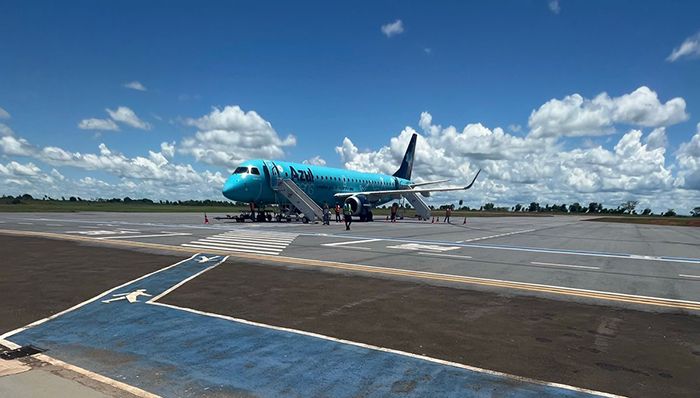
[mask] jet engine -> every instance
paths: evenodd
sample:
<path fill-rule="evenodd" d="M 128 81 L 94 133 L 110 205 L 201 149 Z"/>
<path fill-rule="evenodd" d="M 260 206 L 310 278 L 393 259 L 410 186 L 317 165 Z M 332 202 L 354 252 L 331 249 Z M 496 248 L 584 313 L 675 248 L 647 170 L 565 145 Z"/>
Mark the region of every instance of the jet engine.
<path fill-rule="evenodd" d="M 345 203 L 350 205 L 352 211 L 352 215 L 356 216 L 361 214 L 365 205 L 369 203 L 365 196 L 361 195 L 354 195 L 345 199 Z"/>

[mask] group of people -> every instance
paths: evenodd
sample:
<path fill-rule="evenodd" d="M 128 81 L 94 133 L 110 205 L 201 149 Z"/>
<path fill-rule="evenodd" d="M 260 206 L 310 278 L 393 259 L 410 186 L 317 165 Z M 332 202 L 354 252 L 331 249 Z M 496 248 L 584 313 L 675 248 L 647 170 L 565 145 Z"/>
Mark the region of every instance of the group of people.
<path fill-rule="evenodd" d="M 342 208 L 342 212 L 344 216 L 344 220 L 346 228 L 346 230 L 350 230 L 350 225 L 352 222 L 352 209 L 349 203 L 344 203 Z M 327 203 L 324 202 L 323 211 L 323 225 L 330 225 L 330 209 Z M 341 206 L 337 203 L 335 207 L 336 222 L 341 222 L 340 214 L 341 212 Z"/>

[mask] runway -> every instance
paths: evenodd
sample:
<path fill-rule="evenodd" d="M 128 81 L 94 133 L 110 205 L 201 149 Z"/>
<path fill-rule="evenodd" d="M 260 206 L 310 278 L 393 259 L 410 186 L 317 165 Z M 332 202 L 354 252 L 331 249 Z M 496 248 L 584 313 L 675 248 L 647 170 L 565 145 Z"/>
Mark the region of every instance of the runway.
<path fill-rule="evenodd" d="M 354 223 L 348 232 L 341 225 L 205 223 L 197 214 L 123 214 L 109 213 L 41 214 L 0 214 L 0 233 L 6 265 L 0 287 L 0 343 L 10 348 L 29 343 L 48 350 L 36 357 L 48 364 L 82 374 L 87 379 L 136 396 L 201 396 L 205 391 L 220 396 L 293 396 L 313 394 L 335 396 L 611 396 L 683 396 L 700 388 L 692 370 L 700 366 L 700 275 L 699 234 L 694 228 L 595 223 L 573 217 L 474 218 L 452 224 L 403 222 Z M 16 380 L 0 377 L 0 393 Z"/>
<path fill-rule="evenodd" d="M 482 278 L 496 282 L 476 284 L 479 289 L 500 290 L 507 285 L 527 284 L 528 289 L 512 288 L 512 293 L 587 301 L 618 295 L 638 296 L 640 301 L 659 299 L 661 304 L 649 309 L 644 303 L 642 309 L 663 310 L 667 308 L 696 309 L 700 304 L 700 231 L 694 228 L 587 222 L 580 217 L 536 217 L 470 218 L 465 225 L 462 220 L 453 220 L 454 224 L 406 223 L 353 223 L 351 231 L 345 231 L 340 223 L 324 226 L 319 224 L 235 223 L 216 222 L 208 225 L 202 224 L 203 216 L 196 214 L 137 214 L 83 213 L 77 214 L 1 214 L 0 229 L 41 232 L 86 238 L 91 240 L 177 247 L 185 249 L 219 251 L 223 253 L 277 256 L 388 268 L 403 271 L 432 273 L 447 276 L 430 278 L 431 283 L 453 283 L 452 277 Z M 614 305 L 635 305 L 634 300 L 612 300 Z M 405 277 L 405 274 L 390 271 L 384 274 L 389 277 Z M 679 300 L 679 306 L 669 305 L 669 300 Z M 545 285 L 542 290 L 529 285 Z"/>

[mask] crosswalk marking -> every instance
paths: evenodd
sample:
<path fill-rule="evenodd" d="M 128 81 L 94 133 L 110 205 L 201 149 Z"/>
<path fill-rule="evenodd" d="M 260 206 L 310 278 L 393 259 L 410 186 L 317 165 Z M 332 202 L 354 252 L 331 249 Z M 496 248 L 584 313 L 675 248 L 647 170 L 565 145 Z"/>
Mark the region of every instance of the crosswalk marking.
<path fill-rule="evenodd" d="M 229 251 L 233 252 L 252 253 L 276 255 L 283 251 L 298 235 L 297 233 L 276 232 L 260 231 L 257 230 L 253 231 L 230 231 L 207 237 L 201 238 L 191 242 L 181 244 L 181 246 L 203 249 L 209 249 Z"/>

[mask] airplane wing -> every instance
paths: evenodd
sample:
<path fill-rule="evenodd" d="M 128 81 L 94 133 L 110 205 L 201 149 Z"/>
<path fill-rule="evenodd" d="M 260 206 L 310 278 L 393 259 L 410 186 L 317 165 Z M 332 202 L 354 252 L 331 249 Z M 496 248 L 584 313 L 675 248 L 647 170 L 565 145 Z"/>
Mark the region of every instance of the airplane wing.
<path fill-rule="evenodd" d="M 437 180 L 424 182 L 418 183 L 414 183 L 410 184 L 411 187 L 415 187 L 419 186 L 430 185 L 445 182 L 449 181 L 449 179 L 444 179 L 442 180 Z"/>
<path fill-rule="evenodd" d="M 364 195 L 369 197 L 374 196 L 383 196 L 406 193 L 442 192 L 463 190 L 467 190 L 471 188 L 478 176 L 481 170 L 478 171 L 469 185 L 462 187 L 425 188 L 415 189 L 414 188 L 391 190 L 383 190 L 360 192 L 354 192 L 336 193 L 333 197 L 340 198 L 344 198 L 356 195 Z"/>

